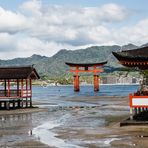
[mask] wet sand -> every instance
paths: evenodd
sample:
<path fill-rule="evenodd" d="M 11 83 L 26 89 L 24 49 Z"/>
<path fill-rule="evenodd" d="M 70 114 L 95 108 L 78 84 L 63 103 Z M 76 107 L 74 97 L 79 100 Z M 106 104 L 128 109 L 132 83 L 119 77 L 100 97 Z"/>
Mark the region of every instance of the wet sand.
<path fill-rule="evenodd" d="M 74 106 L 71 108 L 59 108 L 55 110 L 51 110 L 50 107 L 45 108 L 44 112 L 29 113 L 23 112 L 23 114 L 17 115 L 6 115 L 4 119 L 1 117 L 5 116 L 0 115 L 1 120 L 0 137 L 0 147 L 30 147 L 28 148 L 41 147 L 66 147 L 72 148 L 82 147 L 86 148 L 88 147 L 92 148 L 107 147 L 119 148 L 123 147 L 127 147 L 146 148 L 148 145 L 148 126 L 132 126 L 120 127 L 119 122 L 129 116 L 129 112 L 128 97 L 111 96 L 109 97 L 103 96 L 97 97 L 66 98 L 66 101 L 71 102 L 77 102 L 90 103 L 92 106 Z M 42 137 L 45 132 L 47 135 L 46 137 Z M 57 126 L 51 126 L 57 123 Z M 40 104 L 38 101 L 38 106 Z M 43 105 L 42 101 L 41 105 Z M 45 126 L 49 125 L 49 127 Z"/>
<path fill-rule="evenodd" d="M 85 127 L 87 123 L 82 123 L 82 125 L 78 127 L 76 126 L 62 126 L 53 130 L 55 133 L 56 131 L 58 135 L 57 137 L 65 140 L 69 139 L 75 144 L 79 144 L 79 146 L 86 147 L 98 148 L 99 147 L 136 147 L 147 147 L 148 143 L 147 139 L 148 137 L 148 127 L 144 126 L 132 126 L 120 127 L 120 121 L 121 121 L 129 117 L 129 112 L 128 97 L 109 97 L 103 96 L 105 97 L 92 97 L 90 98 L 86 97 L 80 100 L 79 98 L 72 98 L 67 100 L 82 102 L 80 101 L 87 102 L 92 102 L 96 104 L 101 101 L 103 101 L 102 105 L 98 108 L 94 109 L 90 109 L 90 112 L 86 112 L 88 116 L 86 117 L 89 118 L 92 116 L 89 114 L 97 114 L 98 110 L 100 110 L 103 112 L 109 110 L 111 114 L 108 113 L 108 115 L 104 115 L 106 122 L 105 126 L 95 126 L 93 129 L 93 125 L 90 129 L 90 127 Z M 81 113 L 81 109 L 76 109 L 77 114 Z M 84 118 L 79 118 L 80 122 Z M 106 104 L 106 101 L 111 103 Z M 92 117 L 92 123 L 94 119 Z M 97 117 L 100 118 L 100 116 Z"/>
<path fill-rule="evenodd" d="M 33 108 L 26 108 L 11 110 L 0 110 L 0 116 L 3 115 L 10 115 L 23 114 L 31 113 L 38 112 L 45 112 L 48 110 L 45 108 L 40 108 L 37 107 Z"/>

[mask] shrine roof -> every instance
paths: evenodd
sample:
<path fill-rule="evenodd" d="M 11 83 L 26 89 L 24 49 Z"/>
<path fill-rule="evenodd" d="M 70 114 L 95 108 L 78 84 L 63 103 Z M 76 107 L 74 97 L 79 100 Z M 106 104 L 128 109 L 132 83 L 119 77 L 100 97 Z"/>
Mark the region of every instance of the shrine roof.
<path fill-rule="evenodd" d="M 128 67 L 138 67 L 140 69 L 144 70 L 148 69 L 148 45 L 147 47 L 143 47 L 136 49 L 129 50 L 117 52 L 112 52 L 114 56 L 118 59 L 121 64 Z"/>
<path fill-rule="evenodd" d="M 134 61 L 132 60 L 139 62 L 148 61 L 148 45 L 147 47 L 143 47 L 136 49 L 129 50 L 117 52 L 112 52 L 115 57 L 120 61 Z"/>
<path fill-rule="evenodd" d="M 0 79 L 39 79 L 40 77 L 37 72 L 35 68 L 32 66 L 10 66 L 6 67 L 0 67 Z"/>

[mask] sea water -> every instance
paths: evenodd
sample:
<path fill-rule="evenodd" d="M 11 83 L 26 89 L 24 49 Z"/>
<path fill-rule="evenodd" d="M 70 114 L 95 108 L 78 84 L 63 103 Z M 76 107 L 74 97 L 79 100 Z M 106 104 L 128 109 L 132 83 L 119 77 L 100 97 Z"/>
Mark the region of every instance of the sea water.
<path fill-rule="evenodd" d="M 102 96 L 128 96 L 130 92 L 131 93 L 135 92 L 138 88 L 138 85 L 101 85 L 100 87 L 100 91 L 94 93 L 93 86 L 89 85 L 86 86 L 81 86 L 80 91 L 81 92 L 74 92 L 73 90 L 73 86 L 50 86 L 46 87 L 36 86 L 33 87 L 33 100 L 36 101 L 48 103 L 50 103 L 62 105 L 66 105 L 66 104 L 70 105 L 68 101 L 64 101 L 68 98 L 77 97 L 81 98 L 82 97 Z"/>
<path fill-rule="evenodd" d="M 128 96 L 128 94 L 137 90 L 138 86 L 136 85 L 102 85 L 99 92 L 93 92 L 93 86 L 81 86 L 80 92 L 73 92 L 73 86 L 49 86 L 47 87 L 33 86 L 33 102 L 43 102 L 45 107 L 45 104 L 49 104 L 49 111 L 45 113 L 41 112 L 42 113 L 27 114 L 17 115 L 1 116 L 0 119 L 4 119 L 0 121 L 1 128 L 0 130 L 3 134 L 0 140 L 0 145 L 4 144 L 9 145 L 14 144 L 18 141 L 21 142 L 29 140 L 35 138 L 43 143 L 57 147 L 78 148 L 80 141 L 76 141 L 72 142 L 63 140 L 56 137 L 56 134 L 51 130 L 60 126 L 64 127 L 68 127 L 75 126 L 82 129 L 89 130 L 93 129 L 97 127 L 104 127 L 106 122 L 104 116 L 108 115 L 112 115 L 117 114 L 114 116 L 122 114 L 121 112 L 108 109 L 103 111 L 98 108 L 96 110 L 90 109 L 83 109 L 78 111 L 76 110 L 62 110 L 50 111 L 51 106 L 76 106 L 80 105 L 85 106 L 89 106 L 93 105 L 92 102 L 80 102 L 66 101 L 70 98 L 79 98 L 79 100 L 84 97 L 107 96 Z M 99 145 L 106 146 L 110 146 L 110 141 L 117 140 L 115 136 L 115 139 L 113 138 L 102 139 L 101 141 L 98 140 Z M 32 133 L 31 137 L 26 136 L 31 129 Z M 93 141 L 83 141 L 83 143 L 90 143 Z M 105 104 L 111 104 L 111 102 L 106 102 L 109 100 L 106 100 Z M 6 131 L 11 134 L 6 134 L 2 131 Z M 99 104 L 102 101 L 98 100 Z"/>
<path fill-rule="evenodd" d="M 104 85 L 100 86 L 100 91 L 96 92 L 93 91 L 93 86 L 82 86 L 80 92 L 74 92 L 73 90 L 73 86 L 51 86 L 44 88 L 46 87 L 35 87 L 33 88 L 34 96 L 34 101 L 39 101 L 47 103 L 53 103 L 57 104 L 55 106 L 85 106 L 90 106 L 94 105 L 94 104 L 86 102 L 73 102 L 67 101 L 67 98 L 79 98 L 97 96 L 128 96 L 128 94 L 137 90 L 138 86 L 136 85 Z M 96 127 L 105 125 L 105 121 L 102 117 L 106 115 L 109 115 L 118 114 L 118 112 L 113 112 L 109 110 L 107 110 L 104 112 L 98 109 L 97 113 L 100 117 L 98 118 L 94 117 L 81 119 L 81 117 L 85 115 L 84 111 L 79 111 L 78 116 L 81 120 L 81 122 L 80 123 L 78 118 L 77 120 L 77 113 L 75 117 L 72 117 L 72 112 L 70 115 L 70 111 L 62 111 L 65 113 L 59 117 L 59 118 L 52 121 L 49 121 L 40 125 L 33 129 L 33 133 L 35 134 L 35 137 L 40 137 L 40 141 L 48 145 L 53 146 L 60 148 L 62 147 L 67 148 L 65 147 L 72 148 L 78 148 L 79 146 L 75 144 L 70 144 L 61 139 L 57 138 L 55 133 L 51 132 L 52 129 L 64 125 L 69 127 L 70 126 L 81 127 L 81 125 L 83 125 L 83 129 L 95 128 Z M 98 143 L 100 147 L 101 146 L 105 146 L 109 147 L 111 142 L 115 140 L 121 140 L 118 138 L 107 138 L 100 140 L 94 142 Z M 94 141 L 84 141 L 82 142 L 89 143 L 93 142 Z M 89 112 L 88 110 L 86 114 L 90 113 Z M 101 103 L 101 100 L 99 100 L 99 103 Z M 111 103 L 109 102 L 104 102 L 107 103 Z M 51 108 L 51 105 L 48 107 Z M 80 141 L 76 142 L 79 143 Z M 92 121 L 93 118 L 93 123 Z"/>

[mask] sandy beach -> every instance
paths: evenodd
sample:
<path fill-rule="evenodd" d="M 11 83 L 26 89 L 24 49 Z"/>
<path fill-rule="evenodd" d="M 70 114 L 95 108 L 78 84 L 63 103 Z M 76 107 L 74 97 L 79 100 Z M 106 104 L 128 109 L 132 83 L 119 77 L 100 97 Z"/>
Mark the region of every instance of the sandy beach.
<path fill-rule="evenodd" d="M 43 107 L 44 103 L 40 102 L 34 102 L 41 108 L 34 110 L 22 111 L 22 114 L 8 114 L 4 115 L 0 114 L 1 121 L 0 122 L 1 126 L 0 131 L 0 147 L 10 147 L 14 148 L 19 147 L 31 148 L 38 147 L 42 148 L 46 147 L 73 148 L 86 148 L 119 147 L 147 147 L 148 142 L 147 140 L 148 134 L 148 130 L 147 126 L 130 126 L 120 127 L 119 122 L 129 117 L 128 97 L 114 96 L 96 96 L 92 97 L 83 97 L 79 98 L 75 97 L 67 98 L 66 101 L 71 102 L 91 103 L 91 106 L 70 106 L 62 107 L 54 105 L 50 106 Z"/>

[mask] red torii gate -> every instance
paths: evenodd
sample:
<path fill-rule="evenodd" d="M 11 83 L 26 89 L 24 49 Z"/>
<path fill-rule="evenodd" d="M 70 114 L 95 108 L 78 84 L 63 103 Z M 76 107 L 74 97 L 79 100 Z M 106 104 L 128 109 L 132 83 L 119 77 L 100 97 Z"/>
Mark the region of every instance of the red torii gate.
<path fill-rule="evenodd" d="M 72 63 L 66 62 L 65 64 L 69 66 L 70 66 L 71 69 L 69 71 L 74 73 L 74 91 L 78 91 L 80 90 L 79 83 L 79 76 L 80 78 L 79 74 L 80 72 L 84 73 L 82 72 L 92 72 L 94 76 L 94 91 L 99 91 L 99 74 L 97 73 L 103 72 L 103 69 L 101 69 L 102 66 L 108 62 L 106 60 L 105 62 L 95 63 Z"/>

